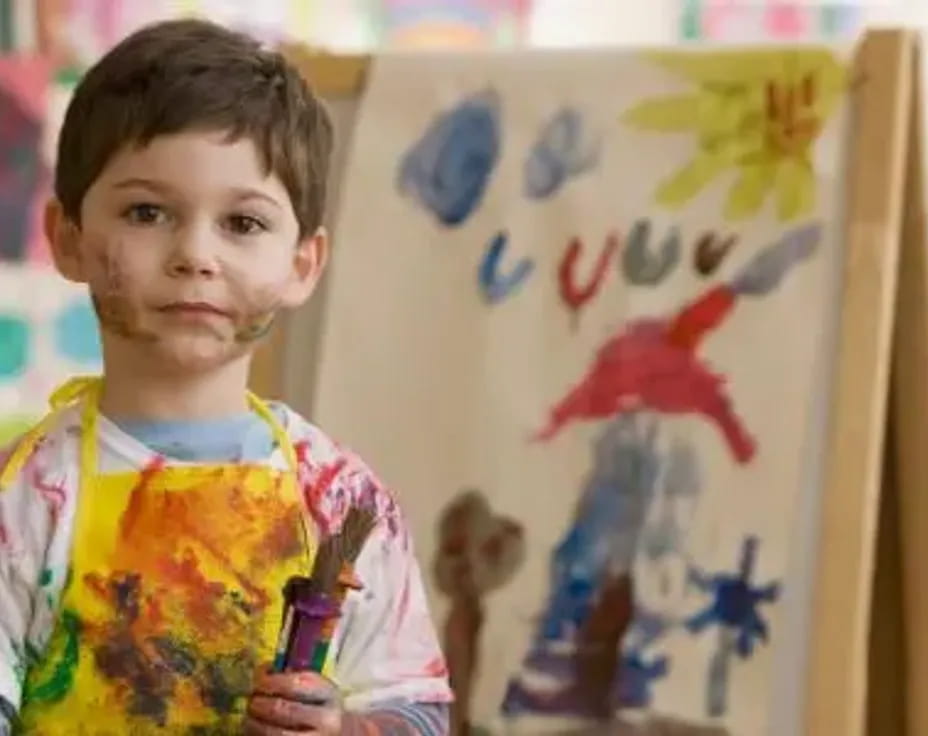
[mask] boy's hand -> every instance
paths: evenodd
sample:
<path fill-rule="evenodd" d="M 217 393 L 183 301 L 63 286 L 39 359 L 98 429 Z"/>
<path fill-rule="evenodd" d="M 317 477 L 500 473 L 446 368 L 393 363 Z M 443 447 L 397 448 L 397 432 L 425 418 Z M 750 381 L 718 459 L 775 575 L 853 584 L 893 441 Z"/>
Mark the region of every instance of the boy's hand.
<path fill-rule="evenodd" d="M 340 694 L 334 684 L 326 678 L 314 672 L 284 673 L 270 673 L 262 670 L 257 673 L 248 707 L 244 730 L 245 736 L 289 736 L 297 734 L 318 734 L 328 736 L 336 736 L 342 732 L 343 712 Z"/>

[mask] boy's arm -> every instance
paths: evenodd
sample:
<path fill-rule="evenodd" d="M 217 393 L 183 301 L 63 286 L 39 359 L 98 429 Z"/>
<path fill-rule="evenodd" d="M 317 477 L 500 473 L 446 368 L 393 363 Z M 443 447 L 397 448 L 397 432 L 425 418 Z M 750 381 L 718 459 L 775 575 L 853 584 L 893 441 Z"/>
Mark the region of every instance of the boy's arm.
<path fill-rule="evenodd" d="M 0 736 L 11 736 L 14 721 L 16 717 L 16 710 L 12 704 L 4 698 L 0 696 Z"/>
<path fill-rule="evenodd" d="M 21 472 L 18 477 L 11 478 L 6 487 L 0 489 L 0 734 L 11 732 L 19 708 L 23 680 L 27 667 L 26 654 L 29 649 L 29 636 L 35 608 L 45 605 L 45 597 L 39 595 L 41 573 L 52 525 L 48 505 L 39 493 L 27 482 L 28 472 Z M 9 456 L 9 450 L 0 450 L 0 472 L 4 468 Z"/>
<path fill-rule="evenodd" d="M 342 728 L 342 736 L 444 736 L 450 732 L 450 709 L 447 703 L 411 703 L 392 706 L 380 706 L 368 713 L 347 713 Z"/>

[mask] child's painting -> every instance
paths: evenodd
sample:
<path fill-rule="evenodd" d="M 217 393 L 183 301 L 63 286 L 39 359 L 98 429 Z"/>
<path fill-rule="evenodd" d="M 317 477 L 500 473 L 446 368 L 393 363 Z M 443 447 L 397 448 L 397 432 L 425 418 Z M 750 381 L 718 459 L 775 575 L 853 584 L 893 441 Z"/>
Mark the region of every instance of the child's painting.
<path fill-rule="evenodd" d="M 41 227 L 42 210 L 50 195 L 56 141 L 65 106 L 75 82 L 73 73 L 53 74 L 53 64 L 42 57 L 0 57 L 0 443 L 6 442 L 47 412 L 47 397 L 56 386 L 75 373 L 98 373 L 101 360 L 97 322 L 85 288 L 66 282 L 53 267 Z"/>
<path fill-rule="evenodd" d="M 454 717 L 456 734 L 583 733 L 743 736 L 796 733 L 813 540 L 801 532 L 814 512 L 817 488 L 810 480 L 820 449 L 822 406 L 840 269 L 843 147 L 848 125 L 846 49 L 806 47 L 724 52 L 597 52 L 378 59 L 363 97 L 335 229 L 335 249 L 314 419 L 365 455 L 399 496 L 411 520 L 458 699 Z"/>
<path fill-rule="evenodd" d="M 528 31 L 529 19 L 533 4 L 532 0 L 377 0 L 368 3 L 371 12 L 379 21 L 383 45 L 392 48 L 443 48 L 512 47 L 524 41 Z"/>

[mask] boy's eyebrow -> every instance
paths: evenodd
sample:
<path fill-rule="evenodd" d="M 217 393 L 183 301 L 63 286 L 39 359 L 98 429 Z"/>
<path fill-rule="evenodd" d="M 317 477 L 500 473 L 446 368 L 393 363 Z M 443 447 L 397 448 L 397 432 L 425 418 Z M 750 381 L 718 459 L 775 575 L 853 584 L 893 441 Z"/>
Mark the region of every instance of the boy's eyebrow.
<path fill-rule="evenodd" d="M 132 177 L 116 182 L 113 186 L 114 189 L 123 189 L 136 187 L 149 189 L 159 193 L 164 193 L 170 191 L 170 187 L 158 181 L 144 178 Z"/>
<path fill-rule="evenodd" d="M 233 188 L 231 191 L 238 201 L 242 201 L 252 199 L 259 199 L 268 203 L 278 208 L 282 208 L 277 199 L 270 195 L 258 190 L 250 188 Z"/>
<path fill-rule="evenodd" d="M 150 179 L 136 177 L 132 177 L 117 182 L 112 187 L 116 189 L 123 189 L 136 187 L 148 189 L 161 194 L 165 194 L 171 192 L 171 187 L 159 181 Z M 250 188 L 232 188 L 231 193 L 237 201 L 242 201 L 250 199 L 260 199 L 280 209 L 282 205 L 272 196 L 258 190 Z"/>

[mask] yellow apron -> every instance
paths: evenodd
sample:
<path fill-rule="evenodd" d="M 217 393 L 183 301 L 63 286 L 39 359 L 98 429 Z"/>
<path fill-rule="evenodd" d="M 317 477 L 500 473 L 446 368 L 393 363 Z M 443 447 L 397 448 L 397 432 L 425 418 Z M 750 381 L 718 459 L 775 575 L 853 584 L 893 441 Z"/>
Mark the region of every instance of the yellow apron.
<path fill-rule="evenodd" d="M 261 465 L 204 465 L 165 467 L 158 461 L 139 472 L 99 474 L 97 460 L 97 428 L 100 379 L 77 379 L 52 395 L 53 412 L 25 437 L 1 477 L 0 483 L 17 474 L 61 407 L 83 398 L 80 447 L 80 490 L 77 502 L 71 565 L 50 644 L 26 676 L 21 713 L 23 733 L 44 735 L 210 734 L 233 733 L 241 721 L 255 668 L 273 659 L 282 608 L 282 588 L 290 575 L 307 575 L 314 550 L 312 526 L 297 488 L 295 451 L 287 434 L 266 405 L 249 393 L 250 407 L 268 423 L 291 468 L 283 473 Z"/>

